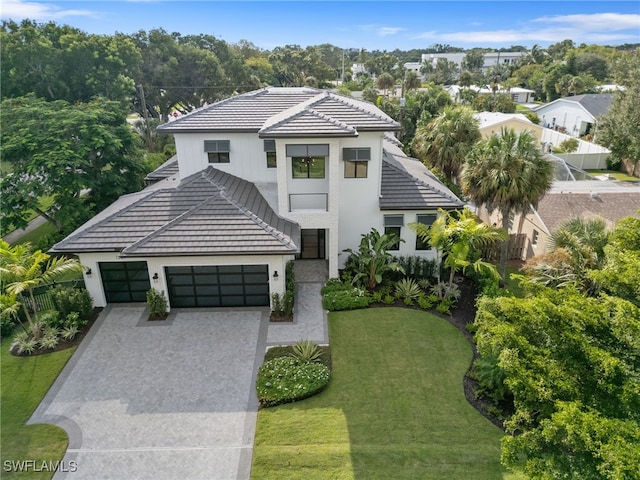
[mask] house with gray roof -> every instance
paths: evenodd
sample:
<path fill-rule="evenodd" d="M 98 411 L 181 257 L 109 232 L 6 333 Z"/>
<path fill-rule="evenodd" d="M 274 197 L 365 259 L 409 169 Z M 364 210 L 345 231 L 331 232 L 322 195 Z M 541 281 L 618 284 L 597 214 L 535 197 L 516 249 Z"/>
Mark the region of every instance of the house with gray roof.
<path fill-rule="evenodd" d="M 144 301 L 149 288 L 166 292 L 171 307 L 269 306 L 272 293 L 283 293 L 285 266 L 290 259 L 326 259 L 330 275 L 336 277 L 346 258 L 345 248 L 357 248 L 362 235 L 373 229 L 397 233 L 403 240 L 393 254 L 433 256 L 407 226 L 412 222 L 432 223 L 440 210 L 461 208 L 464 204 L 417 160 L 407 157 L 393 134 L 401 126 L 372 104 L 327 91 L 307 88 L 267 88 L 235 96 L 204 107 L 160 126 L 157 132 L 174 135 L 177 154 L 146 177 L 146 189 L 124 196 L 52 248 L 53 252 L 76 254 L 87 268 L 84 279 L 97 307 L 116 302 Z"/>
<path fill-rule="evenodd" d="M 593 131 L 598 118 L 608 112 L 613 100 L 613 94 L 607 93 L 602 94 L 588 94 L 565 97 L 555 100 L 549 103 L 531 108 L 533 112 L 537 113 L 543 125 L 548 128 L 559 129 L 564 132 L 575 137 L 579 137 Z"/>

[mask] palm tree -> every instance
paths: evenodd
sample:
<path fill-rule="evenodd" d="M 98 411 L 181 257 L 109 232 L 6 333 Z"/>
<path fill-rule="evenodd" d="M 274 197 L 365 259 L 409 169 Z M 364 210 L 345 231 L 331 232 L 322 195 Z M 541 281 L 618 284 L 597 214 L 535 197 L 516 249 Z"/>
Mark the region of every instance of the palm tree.
<path fill-rule="evenodd" d="M 571 256 L 573 265 L 576 270 L 596 269 L 601 268 L 605 260 L 604 247 L 608 244 L 610 234 L 603 219 L 599 218 L 587 219 L 580 217 L 574 217 L 566 222 L 556 231 L 551 236 L 551 246 L 553 250 L 560 249 L 566 250 Z"/>
<path fill-rule="evenodd" d="M 450 182 L 458 179 L 466 158 L 473 146 L 480 138 L 478 122 L 474 117 L 471 108 L 464 106 L 447 106 L 437 117 L 427 124 L 417 128 L 412 147 L 419 159 L 428 166 L 433 167 L 441 171 Z"/>
<path fill-rule="evenodd" d="M 535 137 L 529 130 L 518 133 L 511 129 L 503 128 L 500 135 L 495 134 L 477 144 L 470 154 L 463 173 L 463 191 L 477 206 L 484 205 L 490 213 L 498 209 L 502 217 L 502 227 L 508 232 L 510 213 L 526 214 L 532 205 L 536 207 L 539 201 L 551 186 L 553 177 L 553 166 L 540 153 Z M 502 242 L 500 256 L 500 274 L 505 280 L 507 255 L 509 243 L 508 239 Z"/>
<path fill-rule="evenodd" d="M 3 290 L 9 295 L 14 295 L 19 299 L 21 294 L 27 294 L 29 300 L 28 302 L 33 310 L 33 317 L 25 301 L 21 302 L 22 307 L 29 324 L 32 335 L 37 339 L 40 333 L 34 290 L 39 286 L 49 284 L 62 275 L 71 272 L 81 273 L 83 268 L 77 260 L 60 257 L 53 258 L 40 250 L 31 253 L 29 244 L 12 246 L 5 242 L 0 240 L 0 274 L 3 278 Z"/>
<path fill-rule="evenodd" d="M 508 238 L 506 231 L 500 228 L 491 227 L 484 223 L 478 221 L 474 213 L 468 208 L 454 214 L 439 209 L 440 214 L 431 226 L 418 223 L 410 223 L 409 227 L 414 230 L 419 238 L 430 245 L 436 252 L 438 260 L 442 259 L 444 266 L 449 269 L 449 285 L 453 284 L 455 273 L 461 268 L 464 272 L 470 267 L 475 271 L 484 271 L 491 275 L 498 276 L 495 266 L 478 258 L 474 262 L 469 259 L 473 250 L 477 250 Z"/>
<path fill-rule="evenodd" d="M 411 71 L 406 74 L 404 82 L 405 90 L 409 91 L 414 90 L 420 88 L 422 83 L 416 72 Z"/>

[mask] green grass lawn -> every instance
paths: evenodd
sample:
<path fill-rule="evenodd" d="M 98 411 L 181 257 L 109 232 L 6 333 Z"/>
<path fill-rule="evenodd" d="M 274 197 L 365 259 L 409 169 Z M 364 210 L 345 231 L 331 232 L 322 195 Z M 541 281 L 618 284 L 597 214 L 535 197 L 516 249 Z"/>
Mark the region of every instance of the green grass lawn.
<path fill-rule="evenodd" d="M 591 169 L 587 170 L 584 170 L 588 173 L 595 176 L 600 175 L 609 174 L 617 180 L 622 181 L 640 181 L 640 178 L 635 177 L 624 172 L 609 170 L 596 170 Z"/>
<path fill-rule="evenodd" d="M 58 461 L 62 459 L 68 444 L 67 434 L 61 428 L 51 425 L 24 425 L 45 395 L 75 350 L 71 348 L 59 352 L 31 357 L 14 357 L 9 352 L 10 338 L 3 340 L 0 345 L 1 377 L 1 391 L 0 420 L 1 424 L 0 443 L 2 447 L 1 457 L 2 469 L 0 473 L 2 479 L 47 479 L 52 477 L 52 472 L 8 473 L 4 471 L 5 461 L 15 461 L 34 460 L 38 465 L 43 461 Z"/>
<path fill-rule="evenodd" d="M 329 387 L 321 394 L 301 402 L 260 410 L 258 417 L 251 479 L 363 479 L 422 479 L 503 479 L 515 477 L 505 472 L 499 463 L 501 431 L 476 411 L 465 399 L 462 381 L 472 359 L 471 347 L 459 331 L 443 319 L 421 311 L 397 308 L 380 308 L 330 313 L 329 322 L 333 371 Z"/>

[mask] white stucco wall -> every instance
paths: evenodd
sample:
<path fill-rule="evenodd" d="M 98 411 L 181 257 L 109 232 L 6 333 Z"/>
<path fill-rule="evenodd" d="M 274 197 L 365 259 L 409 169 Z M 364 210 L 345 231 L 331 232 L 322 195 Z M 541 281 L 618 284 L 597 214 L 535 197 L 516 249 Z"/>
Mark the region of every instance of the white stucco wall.
<path fill-rule="evenodd" d="M 539 117 L 543 125 L 553 127 L 555 117 L 555 125 L 566 128 L 567 132 L 572 135 L 576 135 L 584 132 L 588 123 L 593 123 L 595 120 L 581 105 L 575 102 L 560 99 L 556 101 L 535 110 Z"/>
<path fill-rule="evenodd" d="M 269 285 L 270 293 L 285 293 L 285 270 L 287 261 L 294 260 L 294 256 L 270 255 L 217 256 L 149 257 L 121 258 L 117 252 L 107 253 L 87 253 L 78 255 L 82 265 L 92 270 L 91 277 L 84 274 L 85 286 L 93 298 L 94 306 L 103 308 L 107 303 L 100 279 L 99 262 L 107 262 L 146 261 L 152 288 L 165 292 L 165 297 L 168 291 L 164 268 L 168 266 L 195 266 L 246 265 L 262 265 L 267 264 L 269 268 Z M 151 280 L 156 272 L 159 277 L 157 281 Z M 272 278 L 275 271 L 279 274 L 277 279 Z"/>
<path fill-rule="evenodd" d="M 267 168 L 266 157 L 264 150 L 264 140 L 259 138 L 256 133 L 231 133 L 217 134 L 195 133 L 186 133 L 182 134 L 175 134 L 175 139 L 181 179 L 187 177 L 205 169 L 210 165 L 220 170 L 245 179 L 252 182 L 275 182 L 277 174 L 275 168 Z M 204 140 L 230 140 L 230 164 L 209 164 L 207 154 L 204 150 Z"/>

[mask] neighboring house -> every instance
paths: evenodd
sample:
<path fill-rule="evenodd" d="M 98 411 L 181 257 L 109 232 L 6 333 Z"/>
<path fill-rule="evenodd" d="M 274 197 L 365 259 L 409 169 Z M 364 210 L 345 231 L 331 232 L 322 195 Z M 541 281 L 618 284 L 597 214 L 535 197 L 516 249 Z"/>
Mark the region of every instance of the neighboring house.
<path fill-rule="evenodd" d="M 500 134 L 501 128 L 508 128 L 518 133 L 527 130 L 531 131 L 535 136 L 537 143 L 541 143 L 543 128 L 532 122 L 524 114 L 507 114 L 499 112 L 482 112 L 473 114 L 479 123 L 479 129 L 483 138 L 490 137 L 493 133 Z"/>
<path fill-rule="evenodd" d="M 640 217 L 640 186 L 622 182 L 614 182 L 594 180 L 573 180 L 573 178 L 587 178 L 586 174 L 575 169 L 565 170 L 566 166 L 561 160 L 556 167 L 556 177 L 563 180 L 556 180 L 550 190 L 541 200 L 536 209 L 531 208 L 528 214 L 523 217 L 514 214 L 510 218 L 510 233 L 520 233 L 525 235 L 521 260 L 525 260 L 549 251 L 551 235 L 570 219 L 576 217 L 591 219 L 598 217 L 602 218 L 609 228 L 613 228 L 618 220 L 629 216 Z M 496 211 L 490 215 L 483 207 L 478 210 L 479 217 L 489 223 L 501 224 L 501 217 Z"/>
<path fill-rule="evenodd" d="M 558 99 L 546 104 L 532 108 L 533 112 L 537 113 L 540 118 L 543 125 L 548 128 L 557 129 L 575 137 L 580 137 L 593 131 L 598 117 L 608 112 L 613 99 L 613 94 L 586 94 L 566 97 Z"/>
<path fill-rule="evenodd" d="M 466 52 L 457 52 L 455 53 L 429 53 L 421 54 L 421 62 L 406 62 L 403 67 L 408 71 L 414 71 L 420 74 L 420 69 L 426 63 L 430 63 L 434 68 L 440 59 L 456 63 L 457 67 L 461 69 L 464 60 L 466 56 Z M 492 52 L 484 54 L 484 62 L 482 70 L 486 71 L 490 68 L 500 65 L 509 66 L 515 65 L 526 52 Z M 521 103 L 529 103 L 527 102 L 518 102 Z M 424 80 L 424 75 L 421 76 Z"/>
<path fill-rule="evenodd" d="M 518 87 L 504 88 L 502 86 L 498 86 L 498 88 L 495 92 L 491 89 L 487 87 L 480 87 L 473 85 L 468 87 L 464 87 L 457 85 L 452 85 L 444 87 L 454 101 L 458 102 L 462 102 L 463 100 L 461 92 L 466 89 L 472 90 L 479 95 L 491 95 L 495 93 L 510 95 L 513 101 L 516 103 L 524 105 L 533 103 L 535 91 Z"/>
<path fill-rule="evenodd" d="M 88 270 L 84 279 L 97 307 L 114 302 L 144 301 L 146 291 L 151 287 L 167 293 L 171 307 L 192 307 L 269 305 L 271 294 L 284 292 L 285 264 L 292 259 L 328 259 L 329 275 L 335 278 L 346 259 L 345 248 L 357 248 L 363 235 L 372 229 L 398 233 L 403 240 L 393 253 L 400 255 L 420 255 L 433 258 L 435 254 L 420 242 L 407 225 L 412 222 L 432 223 L 439 209 L 456 209 L 464 204 L 418 161 L 404 155 L 393 134 L 401 125 L 369 103 L 325 91 L 306 88 L 267 88 L 237 96 L 209 105 L 159 127 L 158 132 L 175 135 L 177 155 L 146 178 L 151 184 L 143 190 L 120 199 L 52 248 L 53 252 L 77 254 Z"/>

